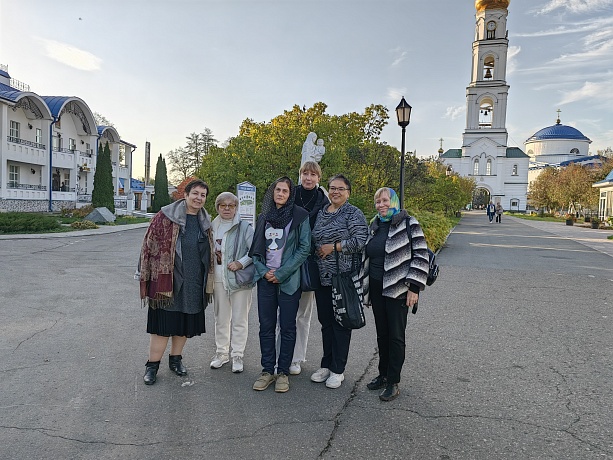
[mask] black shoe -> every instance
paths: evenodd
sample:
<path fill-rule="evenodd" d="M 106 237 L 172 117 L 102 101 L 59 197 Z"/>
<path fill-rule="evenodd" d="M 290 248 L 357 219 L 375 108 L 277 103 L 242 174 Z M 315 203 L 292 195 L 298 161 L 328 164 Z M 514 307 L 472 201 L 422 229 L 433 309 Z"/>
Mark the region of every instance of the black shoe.
<path fill-rule="evenodd" d="M 152 362 L 148 361 L 146 364 L 146 371 L 143 378 L 145 385 L 153 385 L 156 381 L 156 376 L 159 369 L 160 362 Z"/>
<path fill-rule="evenodd" d="M 387 385 L 387 377 L 385 377 L 380 375 L 375 378 L 369 383 L 367 384 L 367 388 L 370 390 L 377 390 L 383 388 Z"/>
<path fill-rule="evenodd" d="M 179 376 L 183 376 L 187 375 L 187 371 L 186 367 L 182 363 L 182 355 L 169 355 L 169 369 Z"/>
<path fill-rule="evenodd" d="M 398 384 L 394 383 L 388 383 L 384 391 L 379 395 L 379 399 L 382 401 L 391 401 L 395 399 L 395 398 L 399 396 L 399 391 Z"/>

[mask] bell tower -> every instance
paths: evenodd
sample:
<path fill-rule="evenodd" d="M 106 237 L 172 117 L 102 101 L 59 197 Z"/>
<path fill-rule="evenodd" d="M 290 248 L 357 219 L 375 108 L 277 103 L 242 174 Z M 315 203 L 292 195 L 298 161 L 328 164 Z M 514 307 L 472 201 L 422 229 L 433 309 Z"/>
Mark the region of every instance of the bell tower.
<path fill-rule="evenodd" d="M 471 80 L 467 90 L 467 109 L 466 128 L 463 135 L 463 147 L 469 146 L 479 139 L 486 137 L 501 147 L 507 147 L 508 135 L 506 128 L 506 120 L 507 100 L 509 87 L 506 81 L 506 70 L 508 49 L 507 24 L 508 6 L 511 0 L 476 0 L 475 4 L 476 12 L 475 39 L 472 46 L 473 51 L 472 56 Z"/>

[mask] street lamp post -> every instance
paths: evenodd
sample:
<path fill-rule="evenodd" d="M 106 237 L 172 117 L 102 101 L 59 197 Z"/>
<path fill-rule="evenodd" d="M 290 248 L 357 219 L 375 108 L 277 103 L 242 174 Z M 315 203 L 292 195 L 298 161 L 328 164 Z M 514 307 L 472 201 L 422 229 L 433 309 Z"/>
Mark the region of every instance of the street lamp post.
<path fill-rule="evenodd" d="M 400 179 L 400 193 L 399 198 L 400 209 L 404 209 L 404 181 L 405 159 L 405 137 L 406 127 L 410 122 L 410 117 L 412 108 L 406 101 L 403 96 L 400 103 L 396 108 L 396 112 L 398 124 L 402 129 L 401 156 Z"/>

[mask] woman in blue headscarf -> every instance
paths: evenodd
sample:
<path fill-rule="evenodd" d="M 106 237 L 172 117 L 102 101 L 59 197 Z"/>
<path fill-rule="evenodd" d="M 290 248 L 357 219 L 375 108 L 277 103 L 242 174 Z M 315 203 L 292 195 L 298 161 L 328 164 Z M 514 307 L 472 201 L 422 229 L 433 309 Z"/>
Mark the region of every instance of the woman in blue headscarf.
<path fill-rule="evenodd" d="M 419 293 L 426 285 L 429 263 L 426 240 L 419 222 L 405 211 L 400 209 L 398 196 L 392 188 L 384 187 L 376 191 L 374 198 L 375 207 L 378 213 L 371 221 L 363 266 L 364 274 L 364 289 L 367 294 L 366 303 L 371 303 L 375 320 L 379 355 L 378 376 L 366 385 L 371 390 L 385 389 L 378 397 L 383 401 L 391 401 L 399 395 L 398 383 L 405 358 L 405 331 L 407 323 L 408 310 L 417 304 Z"/>

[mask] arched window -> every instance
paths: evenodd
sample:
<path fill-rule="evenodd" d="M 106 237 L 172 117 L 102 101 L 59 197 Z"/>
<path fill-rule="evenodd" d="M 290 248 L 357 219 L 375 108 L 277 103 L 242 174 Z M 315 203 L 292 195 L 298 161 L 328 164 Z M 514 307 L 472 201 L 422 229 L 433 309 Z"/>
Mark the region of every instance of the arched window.
<path fill-rule="evenodd" d="M 479 159 L 475 159 L 474 162 L 473 171 L 473 175 L 479 175 Z"/>
<path fill-rule="evenodd" d="M 576 155 L 580 154 L 579 153 L 579 149 L 575 148 L 574 148 L 570 150 L 570 153 Z"/>
<path fill-rule="evenodd" d="M 492 127 L 493 113 L 493 101 L 487 98 L 482 101 L 480 105 L 479 116 L 479 129 L 487 129 Z"/>
<path fill-rule="evenodd" d="M 512 170 L 512 174 L 513 176 L 517 176 L 518 174 L 518 165 L 516 164 L 514 164 Z"/>
<path fill-rule="evenodd" d="M 492 173 L 492 163 L 491 159 L 488 159 L 486 163 L 486 175 L 491 175 Z"/>
<path fill-rule="evenodd" d="M 493 56 L 487 56 L 484 58 L 483 79 L 484 80 L 492 80 L 494 77 L 494 72 L 495 60 Z"/>

